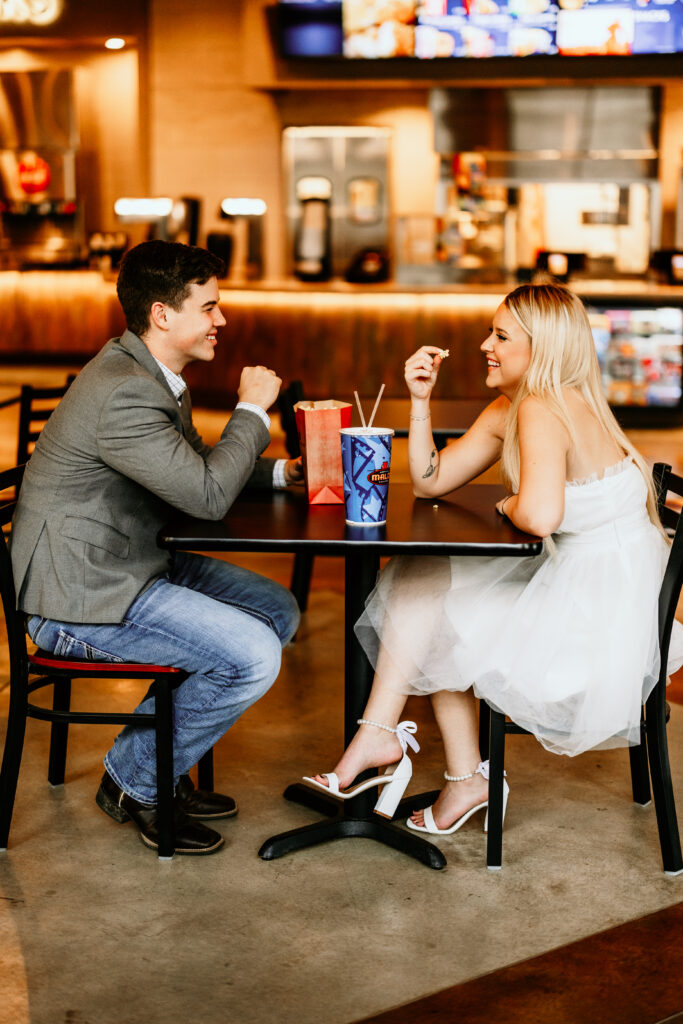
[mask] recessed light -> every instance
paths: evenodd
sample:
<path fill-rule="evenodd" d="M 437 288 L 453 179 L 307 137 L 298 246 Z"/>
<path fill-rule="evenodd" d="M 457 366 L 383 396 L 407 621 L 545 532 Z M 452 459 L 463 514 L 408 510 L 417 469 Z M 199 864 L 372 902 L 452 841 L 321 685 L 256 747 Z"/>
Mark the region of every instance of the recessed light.
<path fill-rule="evenodd" d="M 233 216 L 258 216 L 266 213 L 266 204 L 262 199 L 252 198 L 225 198 L 221 204 L 221 209 L 222 215 L 226 217 Z"/>
<path fill-rule="evenodd" d="M 111 37 L 106 40 L 104 44 L 106 49 L 115 50 L 122 49 L 125 45 L 125 39 L 118 37 Z"/>
<path fill-rule="evenodd" d="M 166 197 L 145 197 L 141 198 L 123 197 L 115 200 L 114 209 L 116 215 L 125 222 L 144 222 L 169 216 L 173 209 L 173 199 Z"/>

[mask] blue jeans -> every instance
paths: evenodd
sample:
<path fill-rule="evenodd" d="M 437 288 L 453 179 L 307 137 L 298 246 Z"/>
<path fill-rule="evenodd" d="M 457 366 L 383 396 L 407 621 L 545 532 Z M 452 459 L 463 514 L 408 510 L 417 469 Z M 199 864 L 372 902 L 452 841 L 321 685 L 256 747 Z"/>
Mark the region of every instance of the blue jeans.
<path fill-rule="evenodd" d="M 300 614 L 292 594 L 280 585 L 260 575 L 219 560 L 189 553 L 177 553 L 169 575 L 156 581 L 133 602 L 121 623 L 96 625 L 64 623 L 32 616 L 28 624 L 29 635 L 39 647 L 58 654 L 93 659 L 172 665 L 191 673 L 173 694 L 174 776 L 186 773 L 254 702 L 267 692 L 279 673 L 282 649 L 297 629 Z M 107 772 L 127 794 L 144 804 L 156 804 L 155 732 L 125 726 L 104 761 Z M 153 699 L 147 696 L 135 711 L 153 711 Z"/>

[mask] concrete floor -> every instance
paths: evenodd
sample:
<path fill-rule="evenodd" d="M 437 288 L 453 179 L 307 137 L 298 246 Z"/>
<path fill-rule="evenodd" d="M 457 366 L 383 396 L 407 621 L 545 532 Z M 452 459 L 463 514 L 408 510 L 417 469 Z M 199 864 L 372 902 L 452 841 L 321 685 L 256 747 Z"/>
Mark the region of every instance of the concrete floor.
<path fill-rule="evenodd" d="M 330 768 L 342 748 L 343 576 L 340 560 L 318 558 L 309 608 L 295 644 L 285 652 L 282 672 L 272 691 L 216 746 L 216 783 L 238 800 L 240 815 L 222 826 L 227 846 L 215 856 L 159 863 L 129 825 L 119 826 L 96 807 L 94 797 L 114 727 L 71 729 L 67 785 L 51 790 L 46 781 L 48 727 L 30 721 L 9 850 L 0 856 L 0 1024 L 267 1024 L 347 1024 L 682 901 L 683 879 L 662 874 L 654 812 L 631 804 L 627 751 L 592 752 L 574 760 L 552 756 L 528 737 L 510 737 L 507 767 L 511 788 L 501 873 L 487 872 L 480 817 L 440 843 L 449 861 L 446 871 L 433 871 L 369 840 L 350 839 L 306 850 L 272 862 L 261 862 L 256 851 L 269 835 L 316 820 L 315 813 L 281 799 L 284 787 L 304 774 Z M 412 791 L 437 787 L 444 761 L 427 702 L 412 698 L 406 713 L 418 721 L 422 751 L 415 758 Z M 110 686 L 80 683 L 81 706 L 134 706 L 139 685 L 123 681 Z M 667 431 L 665 436 L 644 432 L 637 443 L 647 454 L 681 463 L 683 431 Z M 670 740 L 675 786 L 683 802 L 683 706 L 672 705 Z M 287 583 L 291 556 L 241 556 L 239 562 Z M 11 465 L 10 416 L 0 413 L 1 465 Z M 0 659 L 0 739 L 7 713 L 7 668 L 4 648 Z M 199 419 L 207 439 L 221 418 L 213 413 Z M 528 1020 L 550 1020 L 539 1011 Z"/>

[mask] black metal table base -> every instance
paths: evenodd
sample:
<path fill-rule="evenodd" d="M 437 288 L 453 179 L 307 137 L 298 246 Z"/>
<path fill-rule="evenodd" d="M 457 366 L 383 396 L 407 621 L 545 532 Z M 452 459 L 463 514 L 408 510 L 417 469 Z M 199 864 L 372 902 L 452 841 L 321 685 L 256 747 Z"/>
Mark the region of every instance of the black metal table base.
<path fill-rule="evenodd" d="M 350 817 L 340 811 L 336 817 L 286 832 L 268 839 L 259 850 L 259 856 L 265 860 L 276 859 L 288 853 L 314 845 L 336 839 L 356 837 L 373 839 L 410 856 L 433 869 L 443 869 L 447 862 L 441 851 L 430 843 L 411 833 L 386 821 Z"/>
<path fill-rule="evenodd" d="M 374 814 L 373 809 L 377 799 L 377 792 L 373 786 L 352 799 L 341 802 L 317 789 L 298 783 L 287 787 L 284 796 L 319 813 L 329 815 L 330 819 L 286 832 L 266 840 L 259 851 L 259 856 L 266 860 L 275 859 L 291 852 L 331 840 L 352 837 L 370 838 L 408 855 L 434 869 L 443 869 L 447 863 L 445 857 L 437 847 L 419 835 Z M 365 600 L 375 583 L 379 566 L 379 551 L 362 547 L 348 550 L 345 561 L 345 653 L 344 742 L 347 747 L 356 732 L 358 719 L 362 718 L 372 683 L 372 669 L 355 636 L 354 625 L 364 610 Z M 405 819 L 415 810 L 433 803 L 438 793 L 434 792 L 406 798 L 399 805 L 396 817 Z M 372 769 L 357 776 L 359 782 L 373 774 Z"/>
<path fill-rule="evenodd" d="M 330 795 L 303 783 L 296 783 L 288 786 L 285 790 L 283 795 L 285 799 L 292 801 L 318 813 L 334 817 L 339 813 L 341 805 L 339 800 Z"/>
<path fill-rule="evenodd" d="M 438 848 L 418 835 L 377 816 L 371 817 L 356 809 L 360 799 L 346 802 L 340 806 L 339 801 L 303 784 L 293 784 L 286 789 L 284 796 L 313 810 L 333 816 L 327 820 L 282 833 L 267 839 L 258 852 L 263 860 L 271 860 L 307 847 L 336 839 L 359 837 L 372 839 L 410 856 L 429 867 L 439 870 L 447 866 L 446 858 Z M 436 798 L 436 792 L 404 799 L 399 806 L 399 816 L 406 816 L 419 806 L 423 807 Z"/>

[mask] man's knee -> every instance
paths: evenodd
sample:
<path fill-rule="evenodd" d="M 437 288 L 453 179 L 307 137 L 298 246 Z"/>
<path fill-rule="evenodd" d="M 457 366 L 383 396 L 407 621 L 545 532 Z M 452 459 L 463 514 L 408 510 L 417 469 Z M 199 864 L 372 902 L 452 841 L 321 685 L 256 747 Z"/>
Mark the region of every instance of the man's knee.
<path fill-rule="evenodd" d="M 239 673 L 239 683 L 251 692 L 251 699 L 256 700 L 268 691 L 280 672 L 282 653 L 282 646 L 276 633 L 269 627 L 265 627 L 258 643 L 254 642 L 249 650 L 245 651 L 245 661 Z"/>

